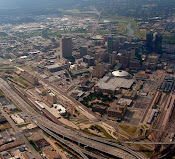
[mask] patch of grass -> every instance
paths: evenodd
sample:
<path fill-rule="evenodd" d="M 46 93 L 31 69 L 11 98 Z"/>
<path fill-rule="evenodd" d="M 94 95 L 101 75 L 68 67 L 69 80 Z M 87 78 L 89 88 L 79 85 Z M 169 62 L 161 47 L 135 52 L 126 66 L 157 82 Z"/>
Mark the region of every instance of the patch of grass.
<path fill-rule="evenodd" d="M 118 126 L 130 135 L 133 136 L 135 133 L 137 129 L 137 127 L 127 125 L 121 124 Z"/>
<path fill-rule="evenodd" d="M 98 130 L 96 131 L 103 133 L 106 137 L 110 139 L 115 139 L 108 133 L 107 133 L 105 129 L 98 125 L 94 125 L 93 127 L 93 124 L 90 128 L 90 129 L 94 130 Z"/>
<path fill-rule="evenodd" d="M 20 128 L 25 127 L 29 125 L 31 123 L 27 123 L 23 124 L 17 126 Z"/>
<path fill-rule="evenodd" d="M 150 130 L 147 129 L 145 135 L 149 135 L 150 134 Z"/>
<path fill-rule="evenodd" d="M 26 87 L 28 87 L 28 84 L 24 82 L 24 81 L 21 77 L 17 78 L 18 77 L 12 79 L 16 82 L 19 82 L 20 83 Z"/>
<path fill-rule="evenodd" d="M 145 153 L 148 157 L 152 157 L 151 156 L 153 152 L 153 151 L 148 149 L 141 145 L 136 145 L 136 147 L 140 150 L 138 151 Z"/>
<path fill-rule="evenodd" d="M 121 135 L 120 134 L 118 139 L 120 140 L 127 141 L 129 139 Z"/>
<path fill-rule="evenodd" d="M 31 72 L 33 71 L 32 67 L 28 66 L 26 66 L 23 68 Z"/>
<path fill-rule="evenodd" d="M 0 97 L 4 96 L 4 92 L 0 89 Z"/>
<path fill-rule="evenodd" d="M 138 137 L 142 136 L 143 134 L 143 129 L 140 129 L 138 132 Z"/>
<path fill-rule="evenodd" d="M 98 137 L 102 137 L 100 136 L 92 133 L 86 128 L 84 129 L 81 130 L 81 131 L 87 134 Z"/>
<path fill-rule="evenodd" d="M 119 22 L 119 25 L 118 23 L 119 27 L 118 34 L 127 34 L 127 30 L 126 25 L 128 23 Z"/>
<path fill-rule="evenodd" d="M 50 135 L 43 131 L 43 134 L 49 138 L 52 137 Z"/>
<path fill-rule="evenodd" d="M 147 31 L 145 30 L 140 30 L 140 38 L 144 40 L 146 40 L 146 35 Z"/>

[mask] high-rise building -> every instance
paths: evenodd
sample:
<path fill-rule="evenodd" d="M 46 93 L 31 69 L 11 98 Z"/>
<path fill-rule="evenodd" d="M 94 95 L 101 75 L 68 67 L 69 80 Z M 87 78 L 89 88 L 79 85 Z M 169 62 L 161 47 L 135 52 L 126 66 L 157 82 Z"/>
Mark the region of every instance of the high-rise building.
<path fill-rule="evenodd" d="M 65 37 L 61 39 L 60 44 L 60 49 L 62 58 L 71 58 L 72 56 L 72 38 L 67 38 Z"/>
<path fill-rule="evenodd" d="M 113 37 L 108 37 L 107 40 L 107 51 L 108 53 L 112 53 L 113 51 Z"/>
<path fill-rule="evenodd" d="M 88 47 L 84 46 L 83 46 L 81 47 L 80 48 L 80 56 L 82 57 L 86 55 L 87 55 L 88 51 Z"/>
<path fill-rule="evenodd" d="M 113 66 L 115 63 L 116 65 L 117 54 L 110 54 L 109 61 L 109 63 Z"/>
<path fill-rule="evenodd" d="M 87 55 L 83 57 L 83 62 L 87 63 L 88 65 L 89 66 L 87 67 L 94 66 L 95 60 L 95 58 L 90 56 L 91 55 Z"/>
<path fill-rule="evenodd" d="M 57 98 L 55 94 L 51 92 L 49 93 L 47 93 L 47 101 L 50 102 L 48 103 L 52 105 L 56 103 L 57 102 Z"/>
<path fill-rule="evenodd" d="M 105 64 L 104 63 L 100 63 L 96 65 L 93 71 L 92 75 L 95 77 L 100 78 L 104 76 L 105 72 Z"/>
<path fill-rule="evenodd" d="M 146 45 L 147 49 L 149 52 L 153 51 L 153 33 L 149 33 L 147 34 L 146 35 Z"/>
<path fill-rule="evenodd" d="M 155 52 L 159 54 L 162 54 L 162 35 L 161 34 L 157 34 L 155 37 L 154 46 Z"/>

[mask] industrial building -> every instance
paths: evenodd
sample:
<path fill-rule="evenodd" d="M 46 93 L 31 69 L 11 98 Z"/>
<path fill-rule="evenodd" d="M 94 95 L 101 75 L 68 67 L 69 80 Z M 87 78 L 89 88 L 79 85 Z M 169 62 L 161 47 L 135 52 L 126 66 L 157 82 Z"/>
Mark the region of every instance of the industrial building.
<path fill-rule="evenodd" d="M 174 89 L 173 85 L 174 87 L 174 77 L 170 76 L 167 76 L 164 80 L 164 81 L 161 87 L 161 90 L 165 92 L 169 92 L 173 89 Z"/>
<path fill-rule="evenodd" d="M 157 116 L 159 111 L 156 109 L 152 109 L 152 111 L 148 119 L 147 123 L 150 124 L 153 122 L 155 116 L 156 117 Z"/>
<path fill-rule="evenodd" d="M 39 84 L 38 79 L 37 77 L 25 71 L 22 71 L 20 76 L 33 85 L 38 85 Z"/>

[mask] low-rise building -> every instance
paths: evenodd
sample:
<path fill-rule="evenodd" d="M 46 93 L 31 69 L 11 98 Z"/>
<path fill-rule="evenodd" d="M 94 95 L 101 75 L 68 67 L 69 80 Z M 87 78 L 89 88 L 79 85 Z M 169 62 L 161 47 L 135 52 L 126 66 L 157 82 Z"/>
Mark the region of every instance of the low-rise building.
<path fill-rule="evenodd" d="M 137 95 L 137 91 L 135 91 L 131 90 L 133 91 L 128 91 L 125 93 L 124 94 L 124 98 L 130 99 L 133 100 L 135 99 Z"/>
<path fill-rule="evenodd" d="M 50 143 L 48 143 L 44 138 L 36 141 L 34 141 L 34 142 L 36 146 L 40 149 L 44 148 L 45 147 L 50 145 Z"/>
<path fill-rule="evenodd" d="M 107 113 L 106 109 L 107 111 L 107 107 L 103 105 L 94 104 L 92 107 L 92 110 L 93 112 L 97 112 L 101 114 L 102 115 Z"/>
<path fill-rule="evenodd" d="M 117 106 L 109 107 L 107 110 L 107 114 L 109 118 L 113 118 L 119 120 L 121 120 L 122 119 L 127 108 L 127 105 L 115 105 Z"/>
<path fill-rule="evenodd" d="M 37 86 L 39 87 L 35 87 L 36 92 L 40 95 L 45 96 L 46 94 L 46 90 L 42 87 L 44 86 Z"/>
<path fill-rule="evenodd" d="M 48 73 L 52 73 L 56 72 L 69 68 L 70 64 L 66 64 L 60 65 L 57 64 L 53 65 L 45 66 L 45 72 Z"/>

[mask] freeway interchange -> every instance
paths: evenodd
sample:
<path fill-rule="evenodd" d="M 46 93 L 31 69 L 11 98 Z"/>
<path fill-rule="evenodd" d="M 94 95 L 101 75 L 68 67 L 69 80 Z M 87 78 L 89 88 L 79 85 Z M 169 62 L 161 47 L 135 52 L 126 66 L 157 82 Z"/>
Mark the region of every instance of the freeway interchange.
<path fill-rule="evenodd" d="M 11 88 L 7 82 L 1 79 L 0 80 L 0 88 L 6 95 L 9 98 L 16 104 L 20 107 L 20 109 L 30 117 L 32 121 L 34 121 L 42 130 L 46 132 L 59 141 L 75 151 L 77 153 L 83 158 L 87 158 L 87 157 L 84 153 L 88 154 L 87 153 L 83 148 L 81 151 L 81 148 L 70 143 L 73 142 L 84 147 L 88 147 L 92 149 L 96 150 L 100 152 L 116 158 L 127 158 L 125 159 L 134 158 L 143 158 L 137 154 L 133 151 L 123 146 L 113 143 L 101 138 L 95 137 L 71 130 L 61 125 L 56 124 L 40 114 L 36 111 L 28 104 Z"/>

